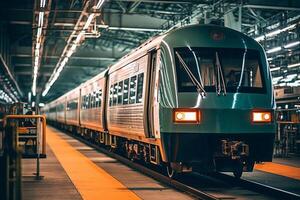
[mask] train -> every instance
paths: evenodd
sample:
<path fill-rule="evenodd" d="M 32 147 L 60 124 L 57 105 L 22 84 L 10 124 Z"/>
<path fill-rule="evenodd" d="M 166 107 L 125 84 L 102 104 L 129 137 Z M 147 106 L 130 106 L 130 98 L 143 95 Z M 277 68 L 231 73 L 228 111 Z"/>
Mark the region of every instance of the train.
<path fill-rule="evenodd" d="M 275 127 L 274 114 L 275 104 L 271 76 L 265 52 L 262 46 L 253 39 L 242 33 L 229 28 L 213 25 L 189 25 L 161 34 L 150 39 L 112 65 L 106 70 L 55 100 L 46 104 L 42 110 L 49 122 L 99 144 L 121 152 L 130 159 L 160 166 L 164 169 L 169 177 L 188 172 L 233 172 L 234 176 L 238 178 L 245 172 L 253 171 L 255 162 L 272 161 Z"/>

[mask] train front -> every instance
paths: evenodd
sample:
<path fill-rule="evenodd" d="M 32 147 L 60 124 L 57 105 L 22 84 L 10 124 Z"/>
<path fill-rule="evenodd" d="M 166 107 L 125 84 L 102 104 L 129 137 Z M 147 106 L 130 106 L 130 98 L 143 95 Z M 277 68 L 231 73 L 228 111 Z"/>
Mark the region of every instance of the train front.
<path fill-rule="evenodd" d="M 255 41 L 243 34 L 228 28 L 206 25 L 193 25 L 176 30 L 170 33 L 163 39 L 161 47 L 161 64 L 160 68 L 159 105 L 160 136 L 162 143 L 162 159 L 169 164 L 169 168 L 178 172 L 193 170 L 200 171 L 227 171 L 234 172 L 235 176 L 240 177 L 243 171 L 252 171 L 254 163 L 258 161 L 272 161 L 275 127 L 274 110 L 275 106 L 270 73 L 263 48 Z"/>

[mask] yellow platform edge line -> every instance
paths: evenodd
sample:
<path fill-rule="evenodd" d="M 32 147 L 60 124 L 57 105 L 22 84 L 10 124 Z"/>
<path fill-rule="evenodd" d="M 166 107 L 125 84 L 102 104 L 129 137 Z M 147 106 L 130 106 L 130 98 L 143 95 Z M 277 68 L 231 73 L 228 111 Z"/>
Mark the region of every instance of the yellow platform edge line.
<path fill-rule="evenodd" d="M 117 180 L 78 151 L 63 139 L 56 134 L 54 129 L 47 127 L 47 142 L 51 149 L 73 183 L 80 194 L 84 200 L 105 200 L 120 199 L 124 200 L 129 199 L 133 200 L 140 199 L 137 195 Z"/>
<path fill-rule="evenodd" d="M 300 180 L 300 168 L 276 163 L 268 162 L 264 162 L 266 163 L 256 164 L 255 165 L 254 169 L 257 170 L 270 173 L 287 177 L 298 180 Z"/>

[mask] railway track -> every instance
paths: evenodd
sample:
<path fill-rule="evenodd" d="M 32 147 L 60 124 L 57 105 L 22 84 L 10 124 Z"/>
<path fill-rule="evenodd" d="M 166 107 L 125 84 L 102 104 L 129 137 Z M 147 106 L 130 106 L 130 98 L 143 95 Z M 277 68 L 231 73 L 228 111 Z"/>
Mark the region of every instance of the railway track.
<path fill-rule="evenodd" d="M 206 175 L 205 174 L 206 178 L 199 174 L 194 173 L 189 176 L 184 176 L 184 178 L 172 179 L 155 170 L 142 165 L 136 162 L 133 162 L 126 158 L 102 147 L 97 144 L 88 141 L 81 137 L 67 132 L 64 130 L 62 130 L 70 136 L 95 149 L 107 155 L 116 159 L 122 163 L 153 178 L 164 184 L 195 197 L 197 199 L 209 200 L 230 199 L 239 199 L 239 197 L 235 197 L 235 195 L 223 195 L 217 194 L 211 189 L 202 189 L 201 186 L 195 186 L 197 185 L 189 182 L 190 180 L 194 180 L 196 179 L 200 182 L 205 179 L 209 179 L 210 182 L 215 182 L 217 185 L 219 181 L 227 183 L 232 186 L 241 187 L 244 189 L 262 194 L 269 198 L 266 199 L 284 199 L 295 200 L 300 199 L 300 195 L 286 191 L 266 185 L 256 182 L 243 179 L 237 179 L 231 176 L 222 173 L 218 173 Z"/>

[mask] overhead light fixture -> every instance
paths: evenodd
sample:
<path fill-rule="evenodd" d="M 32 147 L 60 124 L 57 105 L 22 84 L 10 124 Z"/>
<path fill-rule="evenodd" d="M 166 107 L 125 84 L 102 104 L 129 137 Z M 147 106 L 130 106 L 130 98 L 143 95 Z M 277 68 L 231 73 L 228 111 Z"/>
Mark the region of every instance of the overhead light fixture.
<path fill-rule="evenodd" d="M 300 41 L 295 41 L 297 42 L 294 42 L 284 45 L 284 48 L 290 48 L 295 46 L 299 44 L 300 44 Z"/>
<path fill-rule="evenodd" d="M 95 15 L 93 12 L 92 14 L 90 14 L 83 28 L 83 30 L 86 30 L 88 28 L 92 21 Z"/>
<path fill-rule="evenodd" d="M 72 57 L 70 56 L 74 53 L 73 52 L 72 50 L 69 50 L 66 55 L 66 57 L 69 57 L 67 58 Z"/>
<path fill-rule="evenodd" d="M 74 34 L 78 33 L 78 29 L 77 24 L 74 28 L 74 30 L 72 33 L 69 37 L 67 45 L 62 54 L 54 70 L 49 79 L 43 92 L 42 91 L 42 96 L 46 96 L 48 92 L 54 83 L 58 78 L 59 77 L 61 72 L 68 61 L 68 58 L 71 57 L 77 47 L 85 34 L 86 31 L 89 27 L 96 15 L 95 13 L 91 13 L 88 17 L 88 18 L 83 27 L 81 33 L 80 31 L 76 38 L 74 42 L 73 37 L 77 36 Z M 103 4 L 106 0 L 99 0 L 97 4 L 92 8 L 96 9 L 100 9 Z M 85 7 L 82 11 L 86 11 L 87 7 Z M 80 18 L 78 19 L 81 19 L 81 15 Z M 79 22 L 76 23 L 79 24 Z"/>
<path fill-rule="evenodd" d="M 266 37 L 271 37 L 277 35 L 283 31 L 279 29 L 274 31 L 273 31 L 266 34 Z"/>
<path fill-rule="evenodd" d="M 270 70 L 271 72 L 276 71 L 280 69 L 280 67 L 276 67 L 274 68 L 270 68 Z"/>
<path fill-rule="evenodd" d="M 39 12 L 38 26 L 41 27 L 43 26 L 44 12 Z"/>
<path fill-rule="evenodd" d="M 255 38 L 256 42 L 257 40 L 258 42 L 263 40 L 269 37 L 275 36 L 281 33 L 282 32 L 284 32 L 291 29 L 295 28 L 297 24 L 294 24 L 290 25 L 284 28 L 275 30 L 265 34 L 266 35 L 262 35 Z"/>
<path fill-rule="evenodd" d="M 39 26 L 37 33 L 37 37 L 40 37 L 42 32 L 42 28 L 40 27 Z"/>
<path fill-rule="evenodd" d="M 100 9 L 103 4 L 105 1 L 106 0 L 99 0 L 95 8 L 96 9 Z"/>
<path fill-rule="evenodd" d="M 45 7 L 46 1 L 47 0 L 40 0 L 40 7 L 43 8 Z"/>
<path fill-rule="evenodd" d="M 273 58 L 267 58 L 268 62 L 269 61 L 273 60 Z"/>
<path fill-rule="evenodd" d="M 282 48 L 283 47 L 277 47 L 270 49 L 265 52 L 269 53 L 272 53 L 280 51 Z"/>
<path fill-rule="evenodd" d="M 296 75 L 298 74 L 291 74 L 287 75 L 284 79 L 281 80 L 285 82 L 290 82 L 291 81 L 298 76 Z"/>
<path fill-rule="evenodd" d="M 300 63 L 294 63 L 296 64 L 291 64 L 286 67 L 290 68 L 296 67 L 300 66 Z"/>

